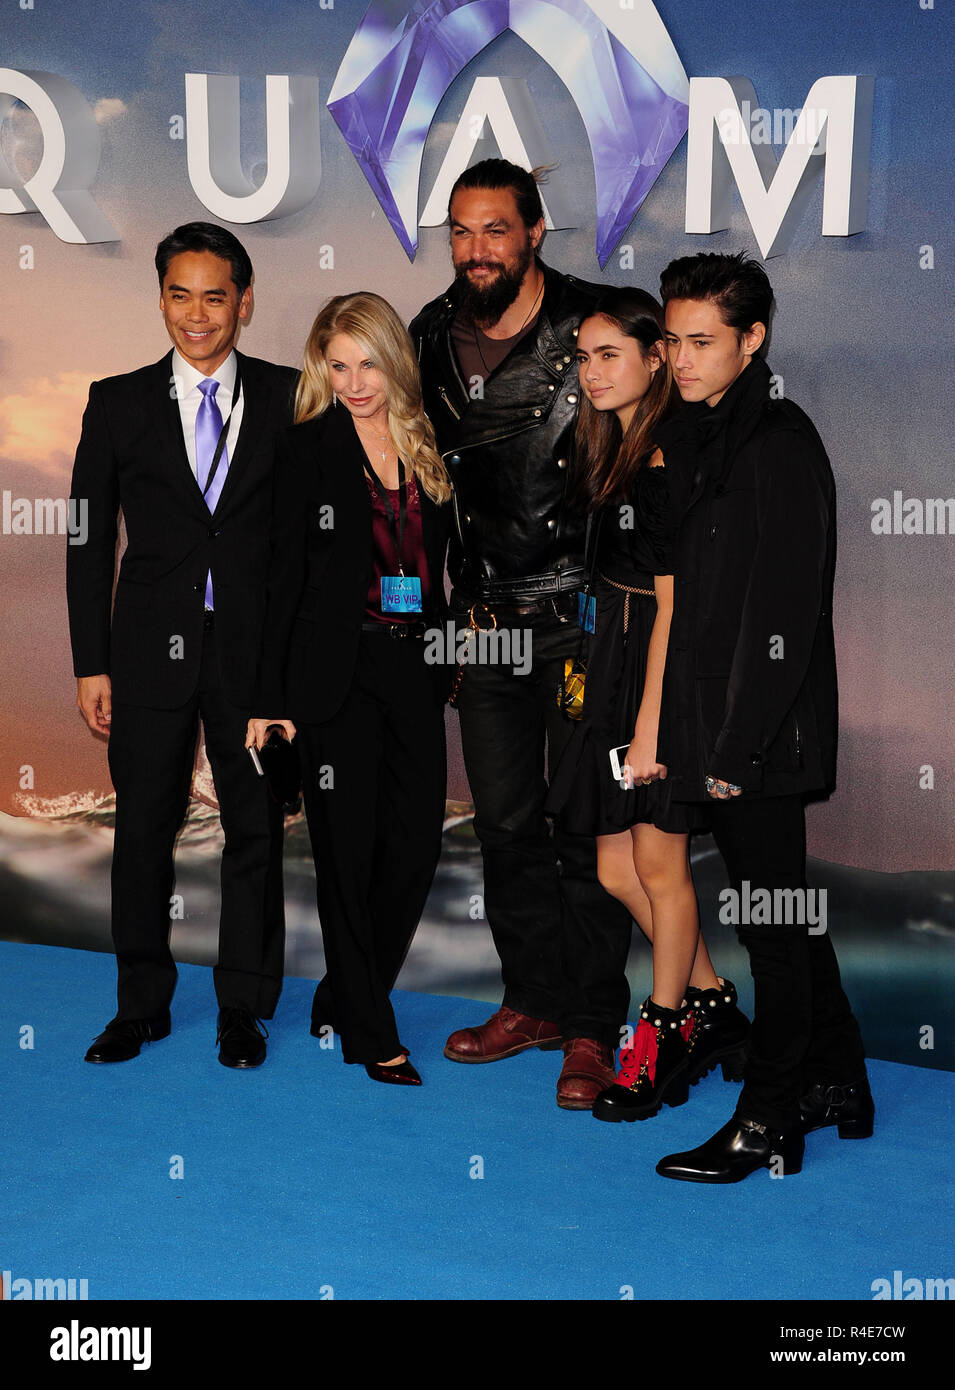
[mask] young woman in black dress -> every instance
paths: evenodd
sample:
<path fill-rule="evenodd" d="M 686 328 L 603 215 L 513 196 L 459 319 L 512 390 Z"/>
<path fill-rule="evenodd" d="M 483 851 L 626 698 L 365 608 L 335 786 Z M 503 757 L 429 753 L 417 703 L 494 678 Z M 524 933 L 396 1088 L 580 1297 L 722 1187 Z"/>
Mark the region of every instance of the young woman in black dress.
<path fill-rule="evenodd" d="M 662 309 L 648 293 L 634 289 L 610 291 L 578 330 L 577 353 L 583 400 L 577 427 L 575 486 L 591 517 L 588 551 L 594 612 L 582 719 L 553 777 L 548 806 L 571 832 L 596 835 L 599 880 L 627 906 L 653 947 L 653 989 L 643 1006 L 631 1044 L 621 1050 L 617 1081 L 597 1098 L 592 1113 L 607 1121 L 644 1119 L 657 1113 L 663 1100 L 672 1105 L 686 1101 L 689 1085 L 721 1061 L 727 1078 L 740 1075 L 747 1026 L 731 983 L 716 976 L 700 932 L 696 898 L 689 867 L 688 833 L 703 826 L 696 808 L 670 799 L 666 769 L 656 758 L 662 687 L 673 592 L 667 553 L 668 516 L 672 514 L 670 477 L 653 441 L 655 428 L 674 406 L 674 387 L 666 355 Z M 613 776 L 610 754 L 617 748 L 621 777 Z"/>

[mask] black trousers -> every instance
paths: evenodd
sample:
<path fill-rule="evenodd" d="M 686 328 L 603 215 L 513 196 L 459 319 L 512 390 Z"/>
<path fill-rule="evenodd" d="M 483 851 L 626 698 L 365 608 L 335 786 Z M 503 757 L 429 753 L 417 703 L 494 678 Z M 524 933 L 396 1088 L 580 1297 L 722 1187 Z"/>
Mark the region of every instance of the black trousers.
<path fill-rule="evenodd" d="M 811 934 L 809 925 L 776 920 L 766 924 L 739 924 L 736 932 L 748 951 L 755 997 L 750 1051 L 736 1113 L 783 1130 L 799 1122 L 799 1095 L 815 1082 L 848 1083 L 865 1078 L 864 1050 L 859 1028 L 842 987 L 837 959 L 828 930 Z M 747 882 L 749 897 L 759 889 L 806 889 L 805 815 L 801 796 L 749 800 L 744 797 L 711 804 L 713 836 L 728 868 L 731 886 L 742 896 Z"/>
<path fill-rule="evenodd" d="M 576 623 L 551 612 L 527 621 L 524 631 L 530 633 L 532 660 L 527 674 L 516 673 L 518 663 L 466 665 L 458 699 L 464 759 L 475 806 L 475 829 L 483 854 L 485 912 L 502 967 L 505 1005 L 527 1015 L 559 1023 L 566 1037 L 590 1037 L 616 1048 L 631 996 L 625 972 L 632 924 L 627 909 L 603 889 L 596 876 L 596 840 L 550 828 L 544 812 L 547 789 L 545 770 L 555 768 L 574 727 L 558 710 L 557 695 L 566 657 L 576 655 L 581 637 Z M 452 612 L 461 624 L 461 605 L 452 594 Z"/>
<path fill-rule="evenodd" d="M 335 716 L 322 724 L 296 723 L 302 765 L 305 809 L 316 868 L 316 892 L 328 974 L 316 990 L 312 1024 L 331 1023 L 341 1036 L 344 1061 L 352 1064 L 388 1061 L 403 1051 L 389 997 L 424 908 L 440 854 L 446 792 L 446 755 L 443 694 L 439 671 L 423 663 L 424 642 L 419 639 L 393 639 L 385 633 L 362 633 L 354 678 L 344 704 Z"/>
<path fill-rule="evenodd" d="M 218 960 L 213 973 L 219 1007 L 243 1007 L 259 1018 L 272 1018 L 282 985 L 284 962 L 284 905 L 282 885 L 282 817 L 244 747 L 249 710 L 230 704 L 221 691 L 213 627 L 204 632 L 199 684 L 194 696 L 182 707 L 166 711 L 113 702 L 108 751 L 109 768 L 117 799 L 112 870 L 112 931 L 118 966 L 118 1018 L 153 1017 L 168 1010 L 178 974 L 169 947 L 174 841 L 186 813 L 200 718 L 219 803 L 225 842 L 221 863 L 221 898 Z"/>

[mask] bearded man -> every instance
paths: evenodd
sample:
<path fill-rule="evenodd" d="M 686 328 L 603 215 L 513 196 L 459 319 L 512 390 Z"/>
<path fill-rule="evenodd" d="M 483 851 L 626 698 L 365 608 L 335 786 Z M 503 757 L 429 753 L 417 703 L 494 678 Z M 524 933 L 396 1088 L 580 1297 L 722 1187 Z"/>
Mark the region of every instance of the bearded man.
<path fill-rule="evenodd" d="M 460 623 L 502 630 L 496 653 L 523 653 L 520 661 L 466 664 L 457 696 L 465 764 L 475 806 L 475 828 L 483 854 L 486 915 L 502 965 L 504 1004 L 485 1023 L 453 1033 L 444 1055 L 463 1064 L 493 1062 L 533 1047 L 565 1051 L 556 1100 L 562 1108 L 589 1110 L 600 1091 L 614 1081 L 613 1054 L 630 1000 L 625 968 L 630 936 L 630 915 L 597 881 L 594 840 L 548 828 L 545 764 L 555 767 L 573 727 L 560 711 L 557 697 L 566 659 L 579 651 L 578 593 L 584 584 L 584 519 L 569 505 L 568 478 L 578 397 L 576 333 L 603 289 L 552 270 L 538 257 L 546 226 L 535 174 L 496 158 L 474 165 L 457 178 L 449 203 L 450 241 L 456 280 L 447 292 L 425 306 L 410 326 L 421 366 L 425 405 L 454 486 L 456 523 L 450 546 L 451 612 Z"/>

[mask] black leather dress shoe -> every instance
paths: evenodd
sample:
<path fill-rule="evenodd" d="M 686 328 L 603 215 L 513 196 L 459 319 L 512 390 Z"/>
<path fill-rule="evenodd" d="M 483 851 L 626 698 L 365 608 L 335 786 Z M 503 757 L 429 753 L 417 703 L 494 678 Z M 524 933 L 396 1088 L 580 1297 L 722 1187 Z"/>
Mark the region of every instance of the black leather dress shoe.
<path fill-rule="evenodd" d="M 239 1007 L 226 1007 L 219 1010 L 216 1041 L 219 1045 L 219 1062 L 226 1066 L 238 1069 L 254 1068 L 262 1064 L 266 1057 L 266 1045 L 267 1031 L 252 1014 L 249 1010 Z"/>
<path fill-rule="evenodd" d="M 366 1072 L 373 1080 L 392 1084 L 418 1086 L 422 1085 L 422 1078 L 407 1058 L 403 1063 L 395 1065 L 385 1065 L 380 1063 L 366 1064 Z"/>
<path fill-rule="evenodd" d="M 805 1138 L 800 1128 L 782 1133 L 745 1118 L 735 1116 L 705 1143 L 694 1150 L 667 1156 L 656 1165 L 656 1171 L 662 1176 L 685 1181 L 725 1184 L 739 1182 L 758 1168 L 771 1167 L 776 1176 L 788 1176 L 801 1170 Z"/>
<path fill-rule="evenodd" d="M 167 1013 L 156 1018 L 127 1020 L 112 1019 L 107 1025 L 103 1033 L 96 1037 L 85 1055 L 85 1061 L 93 1063 L 108 1063 L 125 1061 L 137 1057 L 143 1043 L 160 1040 L 168 1036 L 170 1029 L 170 1017 Z"/>
<path fill-rule="evenodd" d="M 855 1139 L 871 1137 L 873 1131 L 874 1105 L 867 1079 L 855 1083 L 839 1085 L 816 1082 L 800 1099 L 800 1111 L 804 1134 L 828 1126 L 837 1125 L 840 1139 Z"/>

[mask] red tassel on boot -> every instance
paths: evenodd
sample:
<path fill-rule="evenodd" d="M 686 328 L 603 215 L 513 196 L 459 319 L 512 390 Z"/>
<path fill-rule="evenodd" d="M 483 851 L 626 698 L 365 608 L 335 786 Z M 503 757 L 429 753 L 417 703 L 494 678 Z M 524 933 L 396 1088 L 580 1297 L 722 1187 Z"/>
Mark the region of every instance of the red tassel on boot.
<path fill-rule="evenodd" d="M 651 1086 L 655 1080 L 657 1057 L 658 1053 L 657 1030 L 644 1014 L 638 1024 L 632 1043 L 620 1052 L 618 1084 L 631 1087 L 645 1068 Z"/>

